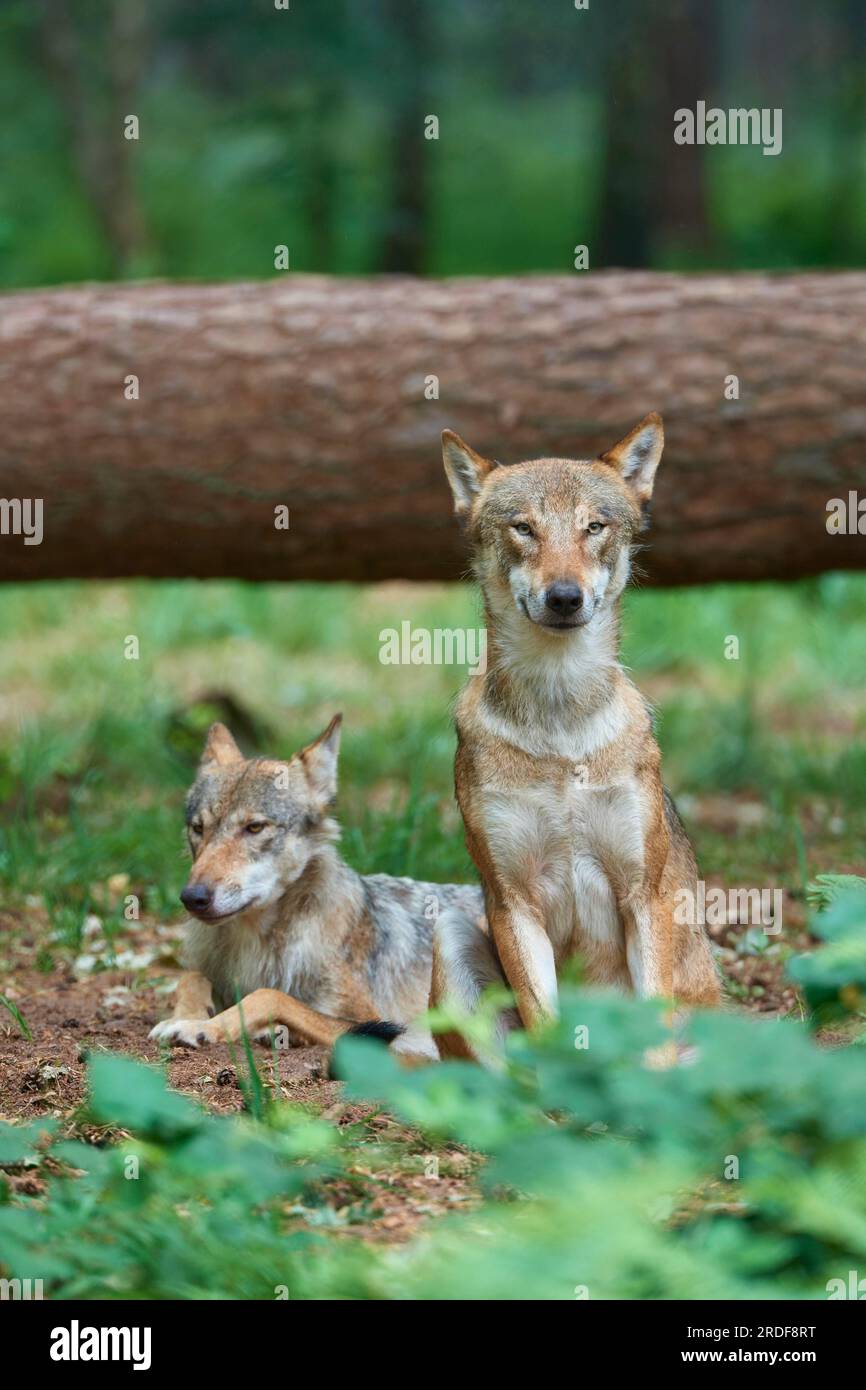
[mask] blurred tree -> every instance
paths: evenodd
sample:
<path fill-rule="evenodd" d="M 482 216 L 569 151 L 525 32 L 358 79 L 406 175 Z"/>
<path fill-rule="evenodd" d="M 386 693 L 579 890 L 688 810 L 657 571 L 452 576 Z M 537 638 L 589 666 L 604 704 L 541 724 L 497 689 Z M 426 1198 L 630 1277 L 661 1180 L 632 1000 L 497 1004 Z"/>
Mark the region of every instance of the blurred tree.
<path fill-rule="evenodd" d="M 104 237 L 115 275 L 122 276 L 142 266 L 148 238 L 133 176 L 132 157 L 138 143 L 124 136 L 124 121 L 129 115 L 140 116 L 138 97 L 148 51 L 147 9 L 137 0 L 109 0 L 87 14 L 81 24 L 65 0 L 40 0 L 42 48 L 68 124 L 71 156 L 87 198 Z"/>
<path fill-rule="evenodd" d="M 607 139 L 600 201 L 599 244 L 593 263 L 610 266 L 645 267 L 673 252 L 689 260 L 707 255 L 711 244 L 704 179 L 704 145 L 678 146 L 673 143 L 674 113 L 680 106 L 694 108 L 698 98 L 713 103 L 717 44 L 715 0 L 671 0 L 649 9 L 638 0 L 625 0 L 605 33 L 605 84 Z"/>
<path fill-rule="evenodd" d="M 304 49 L 311 59 L 311 79 L 304 113 L 306 137 L 303 154 L 305 170 L 303 179 L 305 214 L 311 246 L 310 267 L 325 272 L 333 270 L 337 256 L 339 212 L 339 156 L 341 124 L 345 117 L 346 95 L 351 85 L 351 53 L 344 0 L 329 0 L 326 21 L 317 14 L 305 37 Z"/>
<path fill-rule="evenodd" d="M 856 192 L 863 184 L 866 171 L 866 14 L 862 0 L 840 0 L 828 17 L 833 27 L 833 73 L 836 99 L 831 108 L 835 113 L 834 134 L 836 175 L 832 205 L 827 211 L 827 224 L 831 237 L 829 256 L 835 263 L 853 265 L 862 263 L 863 224 Z"/>
<path fill-rule="evenodd" d="M 380 269 L 387 272 L 422 273 L 425 267 L 430 195 L 428 167 L 429 143 L 424 136 L 424 118 L 430 113 L 428 74 L 436 56 L 428 0 L 383 0 L 383 18 L 392 48 L 390 83 L 385 89 L 388 115 L 389 194 L 383 217 Z"/>
<path fill-rule="evenodd" d="M 673 140 L 674 113 L 680 106 L 694 110 L 699 99 L 713 105 L 718 91 L 718 56 L 720 40 L 717 0 L 666 0 L 665 4 L 651 9 L 657 28 L 653 39 L 659 60 L 660 106 L 656 136 L 658 143 L 658 171 L 653 192 L 654 225 L 652 235 L 653 264 L 678 260 L 707 259 L 713 249 L 713 237 L 708 214 L 706 186 L 705 145 L 677 146 Z"/>
<path fill-rule="evenodd" d="M 647 133 L 657 124 L 658 54 L 649 46 L 642 0 L 622 0 L 618 22 L 610 23 L 605 31 L 604 78 L 606 121 L 606 137 L 599 214 L 599 231 L 592 250 L 594 266 L 642 267 L 648 265 L 650 257 L 654 170 L 647 156 Z"/>

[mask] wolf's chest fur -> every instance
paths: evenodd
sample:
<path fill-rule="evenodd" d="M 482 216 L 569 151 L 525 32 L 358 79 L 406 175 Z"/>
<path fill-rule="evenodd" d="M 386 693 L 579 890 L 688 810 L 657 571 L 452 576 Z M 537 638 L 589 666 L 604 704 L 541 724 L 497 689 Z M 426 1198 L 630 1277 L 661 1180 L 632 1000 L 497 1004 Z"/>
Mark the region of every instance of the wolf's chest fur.
<path fill-rule="evenodd" d="M 644 861 L 643 800 L 635 780 L 626 777 L 619 784 L 600 786 L 583 780 L 569 769 L 565 769 L 550 781 L 502 791 L 486 788 L 478 797 L 478 809 L 497 873 L 505 884 L 531 884 L 539 902 L 558 964 L 580 948 L 587 956 L 599 953 L 594 947 L 624 951 L 623 930 L 616 904 L 614 885 L 641 877 Z"/>
<path fill-rule="evenodd" d="M 528 884 L 545 923 L 558 965 L 580 950 L 592 979 L 628 985 L 624 931 L 616 900 L 644 878 L 649 807 L 645 784 L 635 770 L 634 737 L 637 728 L 641 742 L 649 737 L 649 718 L 637 692 L 625 681 L 615 685 L 608 698 L 584 717 L 578 711 L 544 721 L 513 718 L 480 698 L 468 701 L 474 769 L 482 775 L 467 777 L 463 793 L 469 824 L 475 823 L 483 836 L 496 878 L 507 892 L 510 887 L 525 891 Z"/>
<path fill-rule="evenodd" d="M 329 951 L 318 922 L 294 921 L 290 931 L 282 922 L 252 924 L 243 917 L 217 928 L 197 923 L 191 924 L 187 945 L 188 962 L 211 980 L 218 1003 L 223 1007 L 230 1007 L 237 999 L 264 987 L 289 993 L 322 1012 L 327 1012 L 333 996 L 336 972 L 328 967 Z"/>
<path fill-rule="evenodd" d="M 432 926 L 439 912 L 455 907 L 476 918 L 483 910 L 480 889 L 463 885 L 430 884 L 382 875 L 360 877 L 332 855 L 314 896 L 299 894 L 300 907 L 289 898 L 266 913 L 246 913 L 216 928 L 196 921 L 189 925 L 186 954 L 188 964 L 212 982 L 219 1003 L 226 1008 L 248 993 L 264 988 L 276 989 L 334 1017 L 408 1018 L 426 1009 L 429 991 Z"/>

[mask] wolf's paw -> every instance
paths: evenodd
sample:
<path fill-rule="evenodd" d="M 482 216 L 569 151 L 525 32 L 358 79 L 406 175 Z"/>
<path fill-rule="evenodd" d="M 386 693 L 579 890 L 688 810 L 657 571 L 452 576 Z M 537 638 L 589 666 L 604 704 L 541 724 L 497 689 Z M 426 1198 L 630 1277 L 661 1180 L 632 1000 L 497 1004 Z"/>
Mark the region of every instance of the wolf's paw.
<path fill-rule="evenodd" d="M 162 1042 L 168 1042 L 174 1045 L 195 1048 L 209 1044 L 213 1040 L 208 1028 L 208 1019 L 176 1019 L 172 1018 L 159 1023 L 150 1031 L 149 1038 Z"/>
<path fill-rule="evenodd" d="M 663 1070 L 678 1066 L 689 1066 L 694 1064 L 700 1057 L 699 1049 L 694 1046 L 672 1040 L 659 1045 L 646 1048 L 643 1055 L 643 1063 L 648 1069 L 657 1070 Z"/>

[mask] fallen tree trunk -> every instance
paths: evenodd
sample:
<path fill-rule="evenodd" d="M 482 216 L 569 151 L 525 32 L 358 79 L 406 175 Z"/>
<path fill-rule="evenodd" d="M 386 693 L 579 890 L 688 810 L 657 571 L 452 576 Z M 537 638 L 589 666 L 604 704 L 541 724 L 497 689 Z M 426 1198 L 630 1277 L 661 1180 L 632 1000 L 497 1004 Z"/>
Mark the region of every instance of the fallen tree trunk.
<path fill-rule="evenodd" d="M 0 300 L 0 498 L 44 500 L 44 540 L 27 546 L 22 535 L 0 534 L 0 577 L 229 576 L 312 580 L 453 579 L 466 568 L 441 464 L 439 431 L 452 426 L 477 449 L 505 461 L 543 455 L 590 456 L 610 445 L 650 408 L 664 413 L 667 438 L 644 565 L 649 583 L 692 583 L 720 579 L 783 578 L 866 565 L 866 537 L 827 533 L 827 503 L 864 484 L 866 432 L 866 273 L 687 277 L 648 273 L 434 281 L 293 276 L 263 283 L 115 285 L 18 294 Z M 739 380 L 739 399 L 725 399 L 726 378 Z M 278 508 L 289 508 L 288 530 L 274 524 Z M 8 506 L 0 517 L 14 531 Z"/>

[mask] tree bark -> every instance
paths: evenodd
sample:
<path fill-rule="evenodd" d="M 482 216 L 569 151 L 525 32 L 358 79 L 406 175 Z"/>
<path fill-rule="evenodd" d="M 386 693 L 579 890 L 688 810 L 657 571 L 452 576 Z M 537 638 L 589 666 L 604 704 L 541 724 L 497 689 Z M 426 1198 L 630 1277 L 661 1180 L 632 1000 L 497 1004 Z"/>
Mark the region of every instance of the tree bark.
<path fill-rule="evenodd" d="M 649 582 L 670 584 L 732 579 L 785 578 L 866 565 L 866 537 L 828 534 L 827 501 L 866 486 L 866 273 L 702 276 L 632 273 L 440 281 L 287 276 L 262 283 L 86 287 L 12 295 L 0 300 L 0 498 L 44 499 L 44 539 L 26 546 L 22 535 L 0 535 L 0 578 L 180 576 L 324 580 L 453 580 L 467 567 L 441 465 L 439 431 L 453 426 L 478 450 L 507 462 L 546 455 L 593 457 L 654 408 L 664 412 L 667 439 L 642 566 Z M 140 400 L 124 399 L 124 378 L 139 376 Z M 740 400 L 725 400 L 725 377 L 739 377 Z M 288 531 L 273 524 L 279 506 L 291 509 Z M 425 399 L 425 382 L 438 376 L 440 399 Z"/>

